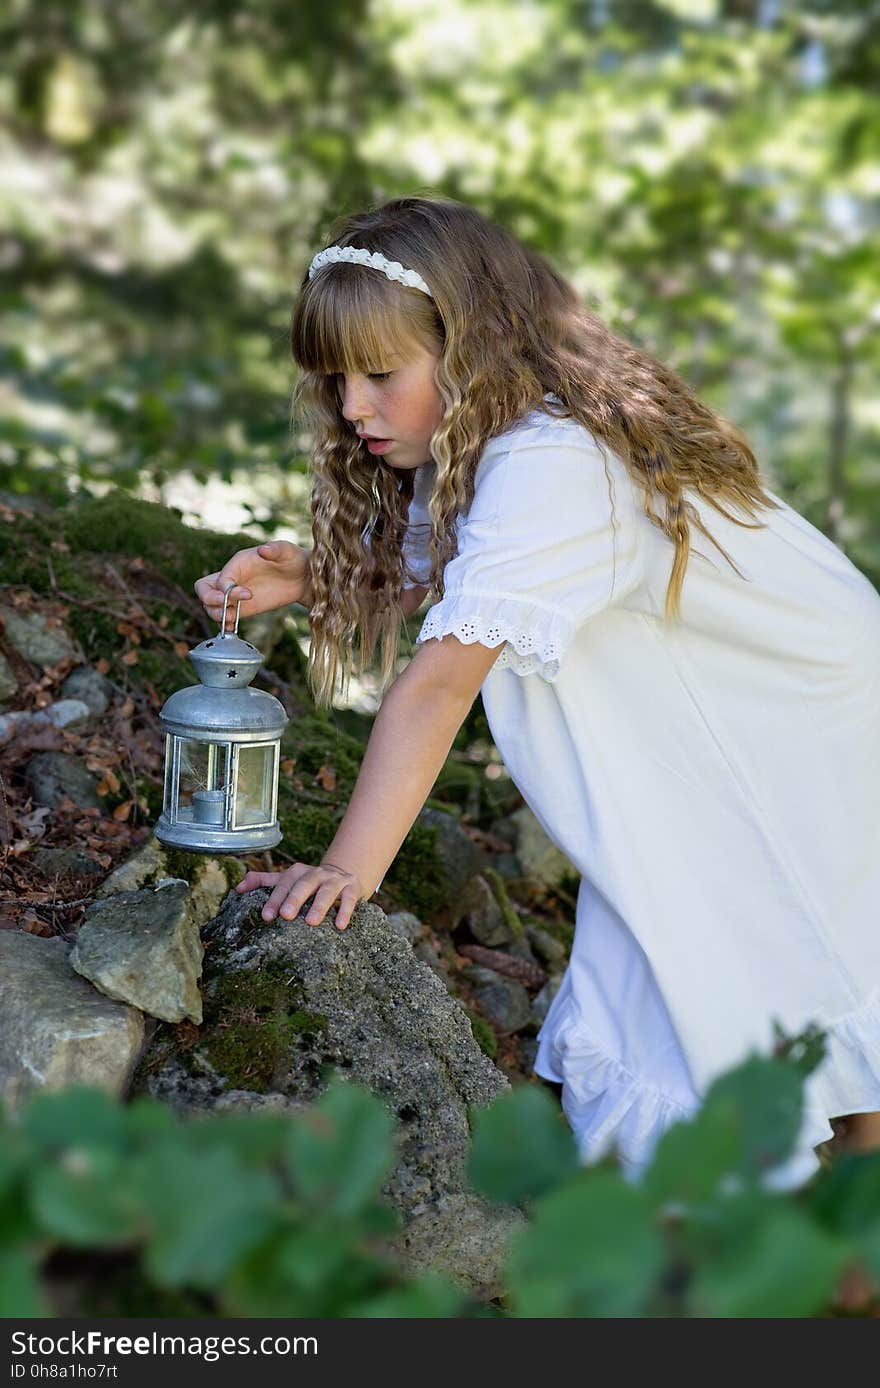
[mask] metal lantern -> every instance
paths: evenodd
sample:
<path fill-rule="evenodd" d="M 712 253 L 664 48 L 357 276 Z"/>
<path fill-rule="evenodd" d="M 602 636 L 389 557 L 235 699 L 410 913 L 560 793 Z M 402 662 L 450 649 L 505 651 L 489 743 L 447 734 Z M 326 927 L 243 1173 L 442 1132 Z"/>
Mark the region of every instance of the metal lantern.
<path fill-rule="evenodd" d="M 155 832 L 160 842 L 197 852 L 238 853 L 258 851 L 275 846 L 283 837 L 276 818 L 281 735 L 289 720 L 280 701 L 266 692 L 248 687 L 262 665 L 262 655 L 252 644 L 238 637 L 239 601 L 232 634 L 226 631 L 226 614 L 231 584 L 225 594 L 220 633 L 188 652 L 201 683 L 173 692 L 159 712 L 166 736 L 164 804 Z"/>

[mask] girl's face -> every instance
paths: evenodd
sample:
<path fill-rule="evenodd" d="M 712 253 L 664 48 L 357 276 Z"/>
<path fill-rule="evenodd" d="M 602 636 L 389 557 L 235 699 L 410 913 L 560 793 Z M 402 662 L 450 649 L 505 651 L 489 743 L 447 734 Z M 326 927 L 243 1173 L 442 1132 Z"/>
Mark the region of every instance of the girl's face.
<path fill-rule="evenodd" d="M 367 374 L 337 375 L 337 387 L 342 415 L 364 439 L 362 446 L 366 454 L 383 457 L 391 466 L 404 469 L 417 467 L 430 459 L 430 441 L 442 418 L 443 403 L 433 375 L 441 354 L 416 345 L 403 356 L 389 360 L 386 371 Z"/>

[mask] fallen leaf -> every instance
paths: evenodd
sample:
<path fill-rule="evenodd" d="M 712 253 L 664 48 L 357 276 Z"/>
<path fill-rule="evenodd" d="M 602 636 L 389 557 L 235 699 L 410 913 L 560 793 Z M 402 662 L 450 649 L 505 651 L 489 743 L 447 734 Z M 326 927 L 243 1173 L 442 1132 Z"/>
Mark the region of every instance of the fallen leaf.
<path fill-rule="evenodd" d="M 111 667 L 110 663 L 106 658 L 102 657 L 96 662 L 95 667 L 98 672 L 103 675 L 107 675 Z"/>
<path fill-rule="evenodd" d="M 331 791 L 336 788 L 337 778 L 337 774 L 332 766 L 326 765 L 322 765 L 314 777 L 326 791 Z"/>
<path fill-rule="evenodd" d="M 117 821 L 126 820 L 134 803 L 133 799 L 129 799 L 119 804 L 113 811 L 112 814 L 113 819 Z"/>
<path fill-rule="evenodd" d="M 185 659 L 189 654 L 189 646 L 184 642 L 173 642 L 173 648 L 176 655 L 181 659 Z"/>
<path fill-rule="evenodd" d="M 127 666 L 132 666 L 139 663 L 139 656 L 137 650 L 133 649 L 125 653 L 121 658 L 122 663 Z"/>

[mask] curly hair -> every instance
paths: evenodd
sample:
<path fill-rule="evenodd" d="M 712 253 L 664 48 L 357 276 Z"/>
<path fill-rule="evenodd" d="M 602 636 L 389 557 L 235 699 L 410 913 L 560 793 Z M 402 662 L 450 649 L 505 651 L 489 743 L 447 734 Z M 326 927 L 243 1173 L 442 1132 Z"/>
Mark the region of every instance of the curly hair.
<path fill-rule="evenodd" d="M 761 485 L 757 462 L 742 431 L 698 399 L 675 372 L 613 332 L 544 258 L 474 209 L 447 198 L 411 196 L 339 219 L 330 230 L 327 242 L 375 250 L 424 276 L 434 298 L 361 265 L 335 261 L 302 282 L 291 320 L 291 352 L 300 369 L 291 404 L 312 434 L 312 531 L 309 683 L 318 704 L 330 704 L 341 675 L 342 689 L 373 660 L 378 643 L 383 688 L 395 674 L 403 613 L 401 597 L 405 577 L 415 583 L 402 551 L 414 485 L 414 469 L 396 469 L 367 450 L 341 413 L 336 374 L 381 371 L 391 347 L 403 357 L 415 344 L 440 354 L 434 378 L 445 409 L 429 446 L 437 470 L 429 504 L 432 597 L 443 597 L 443 570 L 456 551 L 455 517 L 471 505 L 478 461 L 486 443 L 532 409 L 577 420 L 593 435 L 608 466 L 603 444 L 612 449 L 641 489 L 646 513 L 675 545 L 664 616 L 678 618 L 692 523 L 737 567 L 703 524 L 685 490 L 691 489 L 735 524 L 758 529 L 757 508 L 779 509 Z M 731 514 L 724 502 L 753 517 L 753 524 Z"/>

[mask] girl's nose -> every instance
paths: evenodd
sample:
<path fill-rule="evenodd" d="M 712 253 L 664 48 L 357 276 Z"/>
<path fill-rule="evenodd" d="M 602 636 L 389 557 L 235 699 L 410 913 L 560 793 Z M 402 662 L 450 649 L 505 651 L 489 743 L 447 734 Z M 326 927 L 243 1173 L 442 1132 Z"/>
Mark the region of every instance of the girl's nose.
<path fill-rule="evenodd" d="M 353 384 L 340 388 L 343 416 L 347 421 L 352 422 L 369 419 L 370 413 L 363 385 Z"/>

